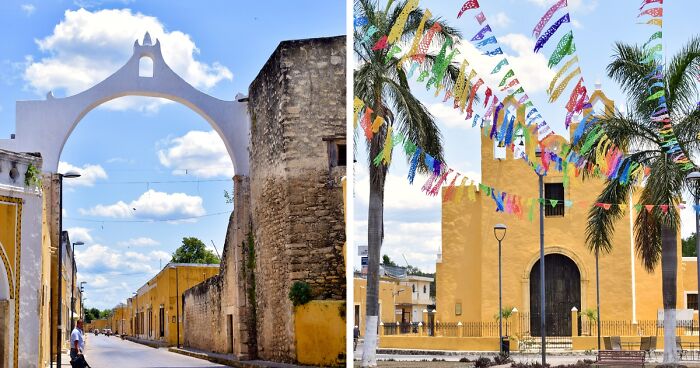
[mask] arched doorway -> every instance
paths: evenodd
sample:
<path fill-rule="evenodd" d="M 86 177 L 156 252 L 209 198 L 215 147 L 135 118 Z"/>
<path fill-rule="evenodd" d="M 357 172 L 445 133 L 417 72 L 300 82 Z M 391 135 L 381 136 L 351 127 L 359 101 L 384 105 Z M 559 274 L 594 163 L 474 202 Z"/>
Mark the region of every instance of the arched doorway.
<path fill-rule="evenodd" d="M 573 260 L 561 254 L 547 254 L 545 258 L 545 308 L 546 324 L 545 328 L 547 336 L 571 336 L 571 309 L 575 307 L 580 310 L 581 306 L 581 291 L 580 272 Z M 530 329 L 532 336 L 541 336 L 540 329 L 541 318 L 540 313 L 540 261 L 538 260 L 533 266 L 530 272 Z"/>

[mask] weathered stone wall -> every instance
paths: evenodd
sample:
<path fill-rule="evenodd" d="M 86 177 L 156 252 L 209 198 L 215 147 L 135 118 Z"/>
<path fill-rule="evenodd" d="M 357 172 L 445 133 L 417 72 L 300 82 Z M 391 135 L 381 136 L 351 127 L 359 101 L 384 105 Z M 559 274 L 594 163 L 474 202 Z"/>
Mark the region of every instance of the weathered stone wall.
<path fill-rule="evenodd" d="M 255 338 L 252 305 L 246 298 L 246 291 L 250 284 L 249 275 L 245 267 L 248 260 L 247 240 L 250 233 L 250 185 L 248 177 L 236 176 L 233 181 L 234 212 L 230 216 L 219 274 L 184 292 L 183 311 L 184 346 L 223 353 L 233 353 L 241 359 L 255 358 Z M 232 321 L 229 325 L 229 315 Z"/>
<path fill-rule="evenodd" d="M 250 159 L 251 163 L 251 203 L 255 241 L 256 318 L 258 354 L 260 358 L 278 361 L 292 361 L 296 360 L 293 307 L 288 295 L 291 286 L 297 279 L 311 284 L 314 299 L 345 299 L 344 261 L 342 253 L 344 234 L 342 191 L 339 179 L 345 172 L 345 166 L 331 168 L 329 164 L 329 145 L 335 140 L 344 140 L 346 129 L 345 98 L 346 73 L 345 68 L 345 36 L 282 42 L 250 86 L 249 93 L 249 109 L 251 121 Z"/>

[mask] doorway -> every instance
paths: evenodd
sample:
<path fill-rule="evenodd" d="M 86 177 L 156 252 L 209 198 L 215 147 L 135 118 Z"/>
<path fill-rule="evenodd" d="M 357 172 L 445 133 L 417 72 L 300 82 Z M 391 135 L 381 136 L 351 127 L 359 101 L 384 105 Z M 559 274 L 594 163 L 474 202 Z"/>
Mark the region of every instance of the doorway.
<path fill-rule="evenodd" d="M 561 254 L 550 254 L 545 256 L 545 331 L 547 336 L 571 336 L 571 308 L 581 309 L 581 292 L 580 273 L 575 263 L 569 258 Z M 538 260 L 533 266 L 530 273 L 530 330 L 532 336 L 541 336 L 540 295 L 540 261 Z"/>

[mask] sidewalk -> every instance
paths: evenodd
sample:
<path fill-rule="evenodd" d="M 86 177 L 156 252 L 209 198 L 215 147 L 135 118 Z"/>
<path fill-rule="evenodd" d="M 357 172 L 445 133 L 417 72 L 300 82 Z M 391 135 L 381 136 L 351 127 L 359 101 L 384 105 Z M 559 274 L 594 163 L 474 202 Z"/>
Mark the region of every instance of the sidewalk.
<path fill-rule="evenodd" d="M 308 366 L 303 366 L 265 361 L 260 360 L 242 361 L 240 360 L 232 354 L 222 354 L 203 351 L 197 349 L 181 347 L 181 348 L 172 347 L 167 350 L 172 352 L 210 361 L 215 363 L 242 368 L 295 368 L 306 367 Z"/>

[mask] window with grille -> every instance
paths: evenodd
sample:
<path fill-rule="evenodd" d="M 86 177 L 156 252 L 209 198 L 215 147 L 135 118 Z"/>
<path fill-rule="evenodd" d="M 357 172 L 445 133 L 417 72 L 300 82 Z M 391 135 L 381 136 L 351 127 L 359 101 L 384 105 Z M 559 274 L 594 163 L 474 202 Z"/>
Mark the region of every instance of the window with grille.
<path fill-rule="evenodd" d="M 549 217 L 564 216 L 565 209 L 564 202 L 564 188 L 562 183 L 546 183 L 544 186 L 545 204 L 544 202 L 545 210 L 545 216 Z M 557 200 L 557 204 L 553 206 L 551 200 Z"/>
<path fill-rule="evenodd" d="M 686 297 L 687 309 L 698 310 L 698 294 L 696 293 L 690 294 L 689 292 Z"/>

